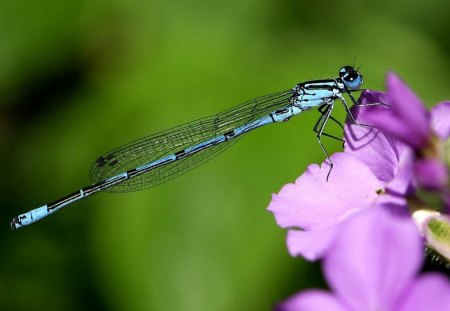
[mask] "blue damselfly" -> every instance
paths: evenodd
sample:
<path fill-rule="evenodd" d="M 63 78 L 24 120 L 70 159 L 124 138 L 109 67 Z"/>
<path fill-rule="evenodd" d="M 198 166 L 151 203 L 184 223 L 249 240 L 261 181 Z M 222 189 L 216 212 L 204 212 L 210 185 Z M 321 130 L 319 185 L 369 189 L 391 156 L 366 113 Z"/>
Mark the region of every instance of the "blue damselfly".
<path fill-rule="evenodd" d="M 352 65 L 340 68 L 338 78 L 309 81 L 297 84 L 291 89 L 257 98 L 215 115 L 184 124 L 168 130 L 143 138 L 117 148 L 99 157 L 92 166 L 90 176 L 93 184 L 56 201 L 15 217 L 11 222 L 11 228 L 17 229 L 35 222 L 57 211 L 63 207 L 101 191 L 118 192 L 134 191 L 156 186 L 172 179 L 198 166 L 227 148 L 245 134 L 264 125 L 285 121 L 302 112 L 317 107 L 321 115 L 314 127 L 317 139 L 330 165 L 328 175 L 330 174 L 333 164 L 321 140 L 322 135 L 343 141 L 342 139 L 324 132 L 328 119 L 333 120 L 342 127 L 342 124 L 331 116 L 335 100 L 341 100 L 352 123 L 357 124 L 343 95 L 347 95 L 354 104 L 358 105 L 351 93 L 359 90 L 363 80 L 362 76 Z"/>

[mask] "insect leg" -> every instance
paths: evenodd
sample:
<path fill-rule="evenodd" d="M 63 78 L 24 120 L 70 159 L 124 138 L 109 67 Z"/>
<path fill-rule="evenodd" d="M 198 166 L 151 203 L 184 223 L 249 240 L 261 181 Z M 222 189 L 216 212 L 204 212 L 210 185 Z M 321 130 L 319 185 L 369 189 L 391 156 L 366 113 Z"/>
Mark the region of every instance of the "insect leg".
<path fill-rule="evenodd" d="M 328 172 L 326 180 L 328 181 L 329 177 L 330 174 L 333 167 L 333 163 L 321 140 L 321 135 L 330 136 L 324 133 L 324 129 L 333 109 L 333 105 L 331 104 L 332 105 L 327 105 L 318 121 L 316 123 L 313 130 L 317 133 L 316 137 L 319 144 L 326 157 L 329 162 L 330 166 L 330 168 Z"/>
<path fill-rule="evenodd" d="M 337 95 L 343 104 L 345 109 L 347 113 L 350 118 L 351 123 L 362 127 L 372 128 L 376 128 L 375 126 L 369 125 L 364 124 L 357 122 L 350 109 L 345 99 L 342 95 L 343 94 L 339 94 Z M 356 101 L 350 93 L 349 96 L 354 104 L 358 105 Z"/>
<path fill-rule="evenodd" d="M 318 108 L 318 110 L 321 114 L 321 116 L 317 121 L 313 129 L 314 132 L 317 133 L 320 131 L 318 129 L 321 122 L 324 118 L 323 117 L 327 112 L 329 108 L 330 104 L 324 104 Z M 343 139 L 338 137 L 331 134 L 329 134 L 323 131 L 322 134 L 323 135 L 328 137 L 342 142 L 344 148 L 345 140 Z M 336 119 L 332 116 L 331 115 L 331 111 L 328 117 L 328 118 L 335 122 L 339 126 L 344 130 L 344 127 L 341 122 Z"/>

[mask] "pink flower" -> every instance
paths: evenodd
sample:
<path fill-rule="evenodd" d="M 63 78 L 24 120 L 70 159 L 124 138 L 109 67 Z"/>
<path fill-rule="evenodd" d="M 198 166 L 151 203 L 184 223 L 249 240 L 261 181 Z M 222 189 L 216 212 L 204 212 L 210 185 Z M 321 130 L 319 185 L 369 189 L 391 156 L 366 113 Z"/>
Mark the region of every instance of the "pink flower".
<path fill-rule="evenodd" d="M 413 149 L 417 158 L 414 165 L 414 171 L 419 185 L 425 188 L 433 190 L 439 190 L 445 187 L 449 181 L 447 170 L 442 160 L 440 141 L 446 140 L 450 135 L 450 102 L 442 102 L 436 106 L 429 112 L 418 97 L 408 87 L 402 80 L 393 73 L 388 73 L 386 81 L 388 93 L 373 91 L 363 91 L 359 100 L 361 104 L 383 103 L 390 106 L 390 108 L 380 109 L 369 107 L 360 110 L 359 120 L 364 123 L 373 125 L 388 135 L 401 141 Z"/>
<path fill-rule="evenodd" d="M 329 168 L 326 163 L 321 166 L 315 165 L 310 165 L 305 173 L 300 176 L 294 183 L 285 185 L 278 194 L 274 194 L 268 209 L 274 213 L 277 223 L 282 227 L 288 229 L 287 243 L 289 252 L 293 256 L 301 255 L 307 259 L 314 260 L 323 257 L 340 226 L 340 222 L 358 210 L 370 208 L 378 204 L 392 207 L 395 211 L 406 212 L 406 202 L 404 196 L 411 184 L 411 151 L 402 144 L 386 136 L 377 130 L 346 126 L 346 152 L 334 154 L 332 158 L 335 165 L 327 182 L 326 176 Z"/>
<path fill-rule="evenodd" d="M 324 259 L 323 271 L 330 287 L 331 291 L 319 290 L 309 290 L 297 294 L 277 306 L 277 311 L 313 311 L 317 310 L 340 311 L 361 311 L 365 310 L 404 311 L 450 310 L 450 281 L 441 275 L 429 273 L 422 275 L 417 275 L 421 267 L 423 259 L 423 245 L 417 228 L 409 218 L 401 218 L 394 216 L 383 208 L 375 208 L 362 211 L 345 221 L 342 226 Z"/>

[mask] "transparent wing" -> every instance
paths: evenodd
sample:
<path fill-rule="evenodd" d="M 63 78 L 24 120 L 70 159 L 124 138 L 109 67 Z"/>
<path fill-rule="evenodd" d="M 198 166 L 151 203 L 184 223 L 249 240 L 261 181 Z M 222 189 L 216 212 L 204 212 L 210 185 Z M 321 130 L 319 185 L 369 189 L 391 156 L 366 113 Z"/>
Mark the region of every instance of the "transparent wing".
<path fill-rule="evenodd" d="M 289 105 L 292 94 L 291 90 L 285 91 L 257 98 L 215 115 L 184 124 L 155 134 L 135 141 L 115 149 L 99 157 L 91 167 L 90 177 L 93 182 L 99 182 L 126 171 L 156 160 L 207 140 L 226 133 L 266 115 L 276 110 Z M 121 192 L 134 191 L 159 185 L 193 169 L 227 148 L 237 140 L 238 137 L 216 145 L 176 161 L 154 169 L 116 185 L 106 190 L 112 192 Z"/>

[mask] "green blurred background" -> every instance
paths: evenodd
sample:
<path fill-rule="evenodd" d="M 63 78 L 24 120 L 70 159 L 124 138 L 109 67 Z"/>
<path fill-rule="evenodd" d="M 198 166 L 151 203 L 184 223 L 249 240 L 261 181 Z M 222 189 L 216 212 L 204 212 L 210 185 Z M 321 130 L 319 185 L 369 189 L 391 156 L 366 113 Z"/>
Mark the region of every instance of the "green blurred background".
<path fill-rule="evenodd" d="M 0 310 L 268 310 L 278 301 L 303 288 L 324 286 L 318 265 L 289 257 L 285 247 L 285 234 L 266 210 L 272 194 L 299 176 L 309 163 L 324 160 L 311 129 L 319 113 L 311 111 L 286 123 L 265 127 L 250 134 L 228 151 L 194 171 L 160 187 L 140 192 L 120 194 L 100 194 L 72 206 L 26 229 L 14 232 L 9 229 L 9 220 L 18 214 L 47 203 L 89 184 L 88 174 L 91 163 L 99 155 L 131 140 L 204 116 L 213 114 L 252 98 L 288 88 L 304 80 L 335 77 L 340 66 L 354 63 L 362 66 L 366 88 L 382 89 L 385 72 L 392 69 L 402 76 L 428 105 L 449 98 L 450 6 L 448 0 L 424 1 L 332 1 L 243 0 L 223 1 L 147 1 L 105 0 L 71 1 L 0 1 L 0 91 L 1 203 Z M 327 141 L 329 151 L 339 151 L 339 144 Z M 345 117 L 340 106 L 336 111 L 337 118 Z"/>

